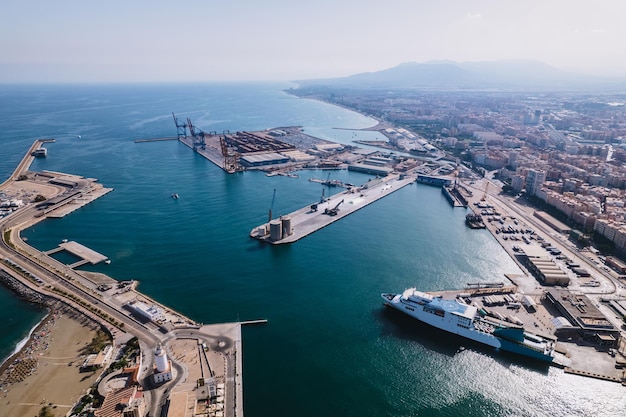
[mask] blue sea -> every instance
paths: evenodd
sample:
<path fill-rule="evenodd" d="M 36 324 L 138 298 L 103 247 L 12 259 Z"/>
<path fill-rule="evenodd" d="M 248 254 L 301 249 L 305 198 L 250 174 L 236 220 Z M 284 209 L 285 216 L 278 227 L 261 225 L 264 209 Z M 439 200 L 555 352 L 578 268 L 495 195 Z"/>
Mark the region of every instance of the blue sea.
<path fill-rule="evenodd" d="M 300 170 L 298 178 L 268 177 L 259 171 L 229 175 L 177 141 L 137 143 L 133 140 L 176 136 L 172 111 L 206 131 L 260 130 L 281 126 L 302 126 L 308 134 L 347 144 L 356 139 L 381 139 L 379 133 L 334 129 L 370 127 L 376 121 L 342 108 L 285 94 L 288 83 L 238 83 L 222 84 L 0 86 L 0 103 L 4 111 L 0 120 L 0 176 L 7 178 L 35 138 L 54 137 L 56 142 L 48 145 L 48 158 L 35 160 L 31 170 L 53 170 L 95 178 L 115 191 L 62 219 L 48 220 L 22 233 L 32 245 L 43 250 L 54 248 L 62 239 L 75 240 L 109 257 L 113 263 L 88 268 L 122 280 L 139 279 L 140 290 L 197 321 L 207 323 L 268 318 L 266 325 L 243 328 L 244 407 L 246 416 L 618 416 L 626 409 L 625 389 L 618 384 L 582 378 L 520 358 L 470 344 L 383 309 L 380 292 L 401 291 L 410 286 L 431 290 L 460 288 L 468 282 L 502 280 L 504 274 L 521 272 L 488 232 L 464 227 L 465 210 L 451 208 L 437 188 L 413 184 L 291 245 L 273 247 L 248 238 L 249 230 L 266 221 L 275 188 L 274 216 L 284 214 L 319 200 L 323 187 L 308 178 L 325 178 L 328 172 Z M 0 355 L 7 356 L 44 313 L 17 299 L 8 291 L 0 288 L 1 317 Z M 331 178 L 361 184 L 372 178 L 365 174 L 332 170 Z"/>

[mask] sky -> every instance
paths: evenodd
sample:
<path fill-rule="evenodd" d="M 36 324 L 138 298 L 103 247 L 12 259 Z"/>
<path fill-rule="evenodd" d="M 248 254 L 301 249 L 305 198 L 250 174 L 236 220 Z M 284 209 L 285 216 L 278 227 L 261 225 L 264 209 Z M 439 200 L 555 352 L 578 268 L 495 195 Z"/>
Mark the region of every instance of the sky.
<path fill-rule="evenodd" d="M 174 1 L 148 0 L 104 1 L 74 0 L 1 0 L 0 5 L 0 83 L 55 83 L 246 81 L 280 81 L 348 76 L 357 73 L 383 70 L 405 62 L 425 62 L 433 60 L 470 61 L 535 60 L 575 73 L 626 77 L 626 23 L 626 1 L 620 0 L 241 0 L 200 0 Z"/>

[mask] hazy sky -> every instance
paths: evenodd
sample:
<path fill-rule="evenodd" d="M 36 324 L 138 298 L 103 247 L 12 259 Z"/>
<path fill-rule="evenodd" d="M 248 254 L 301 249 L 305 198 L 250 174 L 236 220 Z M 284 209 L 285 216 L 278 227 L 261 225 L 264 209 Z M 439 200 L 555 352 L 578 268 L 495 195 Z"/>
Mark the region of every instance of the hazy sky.
<path fill-rule="evenodd" d="M 626 0 L 376 0 L 191 0 L 185 1 L 135 0 L 118 1 L 58 0 L 1 0 L 0 5 L 0 83 L 29 82 L 85 82 L 255 80 L 286 80 L 335 77 L 385 69 L 404 62 L 423 62 L 431 60 L 476 61 L 507 59 L 537 60 L 572 72 L 626 76 Z"/>

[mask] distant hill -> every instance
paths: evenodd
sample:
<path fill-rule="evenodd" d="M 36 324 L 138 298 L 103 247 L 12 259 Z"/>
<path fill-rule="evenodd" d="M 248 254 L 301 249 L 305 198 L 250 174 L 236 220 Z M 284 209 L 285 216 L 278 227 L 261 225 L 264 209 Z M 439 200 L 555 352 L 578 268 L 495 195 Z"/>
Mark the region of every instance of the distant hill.
<path fill-rule="evenodd" d="M 409 62 L 387 69 L 375 72 L 360 73 L 348 77 L 310 80 L 300 80 L 296 81 L 301 87 L 320 86 L 355 88 L 404 88 L 477 90 L 492 89 L 527 90 L 626 90 L 626 79 L 595 77 L 576 74 L 560 70 L 543 63 L 534 61 L 493 61 L 457 63 L 450 61 L 431 61 L 424 63 Z"/>

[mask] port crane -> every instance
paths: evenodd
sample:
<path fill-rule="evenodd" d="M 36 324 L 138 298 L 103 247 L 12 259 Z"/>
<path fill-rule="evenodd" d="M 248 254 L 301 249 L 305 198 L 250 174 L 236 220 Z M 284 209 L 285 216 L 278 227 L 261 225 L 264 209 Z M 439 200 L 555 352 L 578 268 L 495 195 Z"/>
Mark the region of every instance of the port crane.
<path fill-rule="evenodd" d="M 182 138 L 186 138 L 187 134 L 187 123 L 182 121 L 176 117 L 174 113 L 172 111 L 172 114 L 175 124 L 177 128 L 177 137 L 179 141 Z"/>
<path fill-rule="evenodd" d="M 187 118 L 187 125 L 191 134 L 193 138 L 193 149 L 197 151 L 198 148 L 205 149 L 205 132 L 198 128 L 194 126 L 189 118 Z"/>
<path fill-rule="evenodd" d="M 228 173 L 233 173 L 239 169 L 238 160 L 240 156 L 238 152 L 232 152 L 229 148 L 226 140 L 231 131 L 225 129 L 220 137 L 220 144 L 222 155 L 224 158 L 224 168 Z"/>
<path fill-rule="evenodd" d="M 321 197 L 319 203 L 320 204 L 324 203 L 326 200 L 325 195 L 325 191 L 324 184 L 322 184 L 322 192 Z M 313 212 L 316 212 L 318 208 L 318 203 L 314 203 L 316 204 L 312 204 L 310 207 Z"/>
<path fill-rule="evenodd" d="M 343 198 L 336 206 L 330 209 L 328 208 L 325 209 L 324 214 L 326 214 L 330 216 L 335 216 L 337 215 L 339 210 L 339 206 L 344 202 Z"/>

